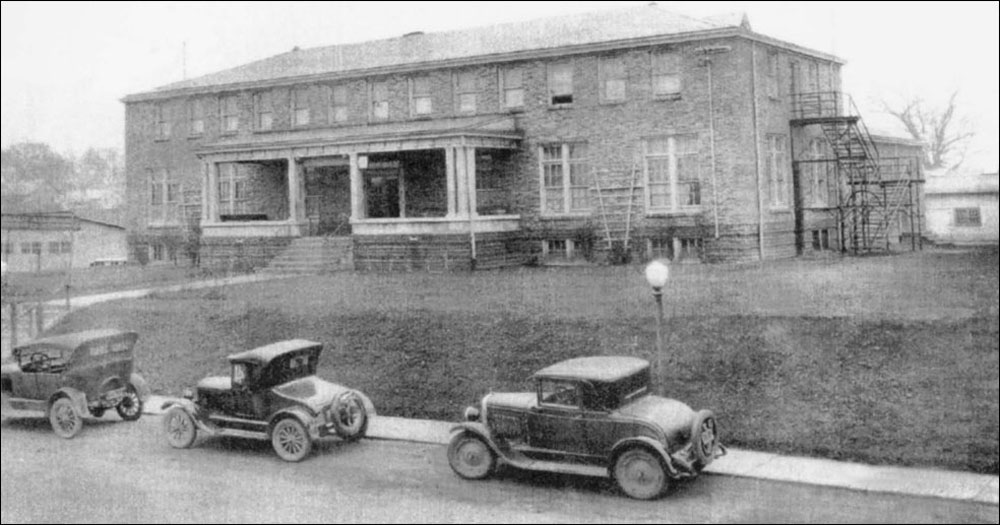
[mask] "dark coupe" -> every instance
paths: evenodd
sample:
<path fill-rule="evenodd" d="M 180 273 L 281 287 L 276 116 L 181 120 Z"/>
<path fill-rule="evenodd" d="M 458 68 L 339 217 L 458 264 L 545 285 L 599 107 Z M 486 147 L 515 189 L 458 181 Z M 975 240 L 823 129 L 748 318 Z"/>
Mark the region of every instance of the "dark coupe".
<path fill-rule="evenodd" d="M 630 357 L 585 357 L 563 361 L 533 374 L 535 393 L 492 393 L 485 396 L 479 406 L 466 409 L 466 422 L 455 426 L 448 454 L 450 465 L 459 476 L 469 479 L 480 479 L 489 476 L 499 460 L 518 468 L 598 476 L 611 476 L 626 494 L 636 499 L 651 499 L 664 494 L 672 479 L 695 477 L 713 460 L 725 452 L 719 443 L 715 418 L 709 410 L 695 411 L 680 401 L 653 395 L 649 392 L 650 368 L 648 361 Z"/>
<path fill-rule="evenodd" d="M 208 377 L 199 382 L 195 391 L 186 393 L 184 400 L 166 402 L 163 408 L 169 409 L 164 419 L 167 442 L 175 448 L 189 448 L 194 442 L 199 430 L 209 435 L 223 435 L 270 440 L 278 456 L 287 461 L 301 461 L 310 453 L 315 439 L 335 435 L 350 442 L 364 437 L 370 418 L 376 414 L 372 402 L 361 392 L 320 379 L 315 376 L 323 344 L 304 340 L 288 340 L 228 356 L 231 372 L 229 377 Z"/>

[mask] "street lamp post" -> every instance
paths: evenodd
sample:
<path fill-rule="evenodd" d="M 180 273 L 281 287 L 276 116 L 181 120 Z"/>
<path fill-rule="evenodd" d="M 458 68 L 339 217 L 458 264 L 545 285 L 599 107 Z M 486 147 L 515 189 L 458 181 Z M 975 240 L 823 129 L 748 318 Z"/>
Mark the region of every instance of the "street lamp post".
<path fill-rule="evenodd" d="M 666 264 L 658 260 L 654 260 L 647 265 L 645 271 L 645 276 L 652 289 L 657 306 L 656 350 L 656 355 L 653 366 L 656 373 L 658 374 L 662 373 L 663 339 L 664 311 L 662 297 L 662 291 L 667 282 L 669 275 L 668 268 Z"/>

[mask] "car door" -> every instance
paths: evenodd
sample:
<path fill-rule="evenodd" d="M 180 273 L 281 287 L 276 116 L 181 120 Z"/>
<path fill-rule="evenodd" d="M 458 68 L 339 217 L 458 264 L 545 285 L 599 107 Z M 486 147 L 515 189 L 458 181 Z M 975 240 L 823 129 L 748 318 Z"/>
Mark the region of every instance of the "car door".
<path fill-rule="evenodd" d="M 528 429 L 530 446 L 533 450 L 550 452 L 561 455 L 575 456 L 588 455 L 582 404 L 581 386 L 578 382 L 567 380 L 541 378 L 538 383 L 538 403 L 528 416 Z"/>

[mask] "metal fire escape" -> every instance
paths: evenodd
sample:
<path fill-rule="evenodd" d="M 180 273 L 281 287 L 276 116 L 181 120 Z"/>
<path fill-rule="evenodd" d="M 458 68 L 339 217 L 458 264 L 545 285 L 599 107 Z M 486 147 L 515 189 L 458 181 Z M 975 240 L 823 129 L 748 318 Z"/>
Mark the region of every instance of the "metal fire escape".
<path fill-rule="evenodd" d="M 835 211 L 838 215 L 841 250 L 860 254 L 890 249 L 890 235 L 894 221 L 899 221 L 900 229 L 908 229 L 914 249 L 919 240 L 921 223 L 918 185 L 923 182 L 913 159 L 882 157 L 851 98 L 837 91 L 793 94 L 791 127 L 820 126 L 833 158 L 819 159 L 835 166 L 837 197 Z"/>

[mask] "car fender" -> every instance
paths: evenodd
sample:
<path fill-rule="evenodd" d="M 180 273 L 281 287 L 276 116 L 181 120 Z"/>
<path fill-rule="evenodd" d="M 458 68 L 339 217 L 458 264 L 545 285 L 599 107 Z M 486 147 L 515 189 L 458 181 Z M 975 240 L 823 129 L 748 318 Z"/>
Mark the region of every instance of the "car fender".
<path fill-rule="evenodd" d="M 100 392 L 102 396 L 107 393 L 111 391 L 119 389 L 125 387 L 125 384 L 122 379 L 118 376 L 111 376 L 102 381 L 99 388 L 98 392 Z"/>
<path fill-rule="evenodd" d="M 129 382 L 135 389 L 140 398 L 143 402 L 147 401 L 151 395 L 151 391 L 145 379 L 139 373 L 132 373 L 129 378 Z"/>
<path fill-rule="evenodd" d="M 319 426 L 316 420 L 305 408 L 294 406 L 279 411 L 272 415 L 268 420 L 268 438 L 269 438 L 275 424 L 285 417 L 292 417 L 299 421 L 307 430 L 313 439 L 319 439 Z"/>
<path fill-rule="evenodd" d="M 661 443 L 651 438 L 644 436 L 637 436 L 623 439 L 616 443 L 612 448 L 611 461 L 608 466 L 609 472 L 613 472 L 614 468 L 614 462 L 620 453 L 632 447 L 641 447 L 650 449 L 656 453 L 663 461 L 669 474 L 673 477 L 678 476 L 678 472 L 673 463 L 673 461 Z"/>
<path fill-rule="evenodd" d="M 68 387 L 62 387 L 49 398 L 48 402 L 49 408 L 59 397 L 67 397 L 73 404 L 79 415 L 82 416 L 89 413 L 87 398 L 85 393 L 74 388 Z"/>
<path fill-rule="evenodd" d="M 199 429 L 210 434 L 214 434 L 218 432 L 217 428 L 202 417 L 201 411 L 197 404 L 188 399 L 168 399 L 160 407 L 161 411 L 165 412 L 175 407 L 184 410 L 193 420 Z"/>
<path fill-rule="evenodd" d="M 468 432 L 477 436 L 483 440 L 493 451 L 493 452 L 503 459 L 507 456 L 502 452 L 494 441 L 489 430 L 484 424 L 477 422 L 463 422 L 458 423 L 451 427 L 450 432 L 452 440 L 458 433 Z"/>

